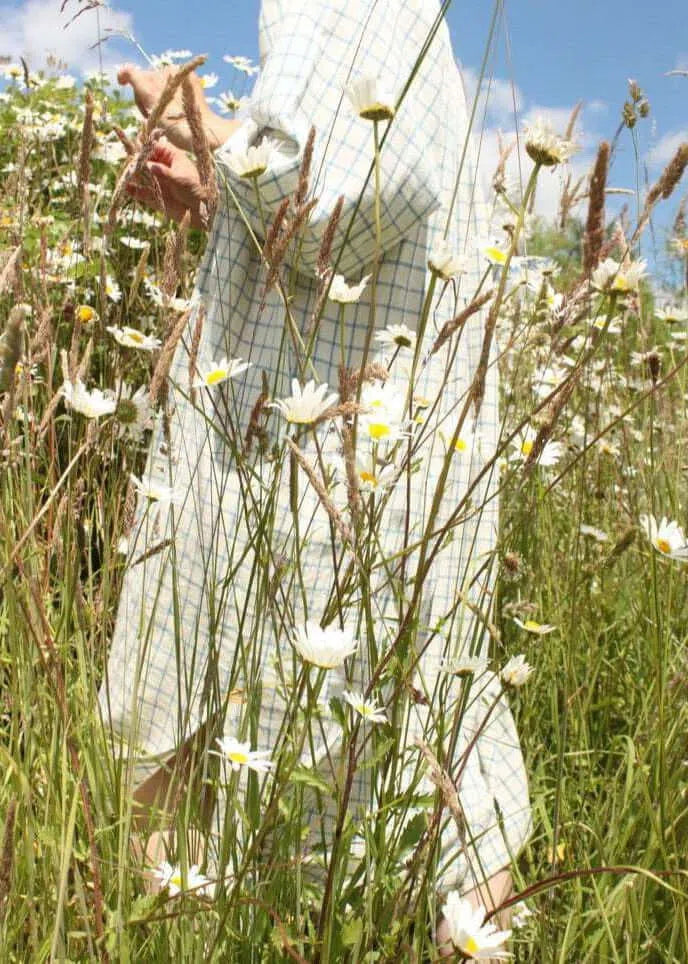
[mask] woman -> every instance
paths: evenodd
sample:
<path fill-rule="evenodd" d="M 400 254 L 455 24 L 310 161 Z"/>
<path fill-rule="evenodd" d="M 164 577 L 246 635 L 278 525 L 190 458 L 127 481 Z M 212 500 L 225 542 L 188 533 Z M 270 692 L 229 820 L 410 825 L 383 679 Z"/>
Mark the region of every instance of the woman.
<path fill-rule="evenodd" d="M 224 355 L 252 366 L 224 384 L 222 395 L 203 391 L 194 404 L 189 393 L 189 351 L 199 316 L 195 313 L 174 359 L 169 434 L 161 428 L 152 442 L 147 478 L 175 489 L 174 529 L 154 524 L 141 501 L 101 702 L 113 729 L 137 747 L 135 779 L 140 804 L 160 803 L 169 785 L 168 761 L 219 713 L 227 736 L 246 735 L 247 703 L 259 707 L 250 734 L 257 747 L 272 750 L 283 720 L 274 666 L 307 616 L 324 627 L 332 624 L 337 561 L 332 544 L 363 525 L 341 457 L 342 432 L 326 426 L 298 436 L 302 462 L 338 466 L 341 482 L 331 490 L 344 527 L 337 528 L 323 498 L 288 459 L 278 481 L 276 504 L 266 493 L 275 479 L 274 447 L 284 428 L 273 402 L 288 410 L 292 378 L 338 386 L 340 364 L 356 373 L 365 360 L 388 368 L 390 383 L 366 386 L 360 395 L 359 438 L 371 405 L 386 403 L 415 370 L 411 421 L 387 414 L 402 452 L 410 431 L 420 432 L 413 472 L 396 476 L 388 464 L 384 524 L 375 537 L 385 562 L 368 586 L 367 640 L 347 666 L 327 673 L 321 697 L 339 695 L 346 686 L 365 690 L 396 637 L 399 598 L 417 597 L 419 620 L 411 700 L 404 694 L 405 743 L 434 736 L 449 754 L 468 837 L 460 843 L 455 820 L 446 820 L 441 838 L 441 881 L 494 906 L 509 892 L 508 863 L 529 835 L 530 813 L 522 756 L 509 709 L 492 674 L 477 674 L 459 734 L 447 723 L 460 684 L 445 672 L 447 659 L 484 650 L 497 524 L 493 471 L 481 473 L 498 437 L 496 364 L 491 354 L 481 406 L 454 435 L 483 347 L 484 319 L 476 312 L 427 362 L 438 331 L 471 300 L 482 272 L 484 217 L 468 135 L 466 105 L 446 26 L 436 4 L 421 0 L 263 0 L 260 21 L 261 70 L 245 118 L 230 121 L 214 115 L 201 96 L 203 123 L 220 170 L 220 203 L 197 284 L 205 315 L 197 370 Z M 148 164 L 160 194 L 138 185 L 131 193 L 149 204 L 160 203 L 178 221 L 187 209 L 200 225 L 202 192 L 196 167 L 185 154 L 191 138 L 176 101 L 162 122 L 171 144 L 160 143 Z M 309 196 L 318 200 L 280 266 L 282 282 L 266 287 L 266 267 L 260 251 L 283 199 L 296 191 L 310 129 L 315 128 Z M 323 301 L 323 248 L 339 197 L 343 202 L 328 261 L 350 281 L 369 277 L 356 302 Z M 344 92 L 358 79 L 373 77 L 387 96 L 375 126 Z M 145 114 L 159 97 L 164 76 L 127 67 L 120 74 Z M 424 525 L 440 531 L 462 505 L 430 568 L 414 583 Z M 278 144 L 261 176 L 245 177 L 248 148 L 268 136 Z M 278 617 L 261 611 L 254 583 L 267 571 L 282 594 Z M 338 727 L 315 739 L 309 763 L 328 768 Z M 351 810 L 371 804 L 364 779 L 351 790 Z M 264 553 L 253 534 L 269 515 L 271 535 Z M 244 641 L 249 634 L 260 655 L 248 666 Z M 449 442 L 461 451 L 443 480 Z M 414 363 L 413 338 L 392 324 L 421 330 Z M 359 468 L 359 484 L 369 484 L 374 471 Z M 442 504 L 433 508 L 433 494 L 443 478 Z M 412 78 L 387 130 L 388 114 Z M 255 470 L 239 471 L 236 450 Z M 448 252 L 462 255 L 465 264 L 449 263 Z M 345 615 L 366 607 L 348 600 Z M 373 126 L 380 153 L 375 172 Z M 473 484 L 470 504 L 461 500 Z"/>

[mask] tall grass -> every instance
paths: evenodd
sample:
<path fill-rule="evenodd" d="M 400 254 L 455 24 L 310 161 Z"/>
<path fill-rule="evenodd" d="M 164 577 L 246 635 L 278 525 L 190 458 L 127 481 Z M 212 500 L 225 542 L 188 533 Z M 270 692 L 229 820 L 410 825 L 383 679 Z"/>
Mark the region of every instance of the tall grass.
<path fill-rule="evenodd" d="M 341 384 L 338 423 L 345 449 L 346 498 L 335 503 L 328 476 L 302 454 L 310 429 L 259 455 L 259 472 L 246 461 L 239 473 L 248 523 L 266 549 L 252 553 L 250 567 L 232 556 L 232 533 L 220 532 L 206 559 L 211 568 L 228 555 L 242 584 L 256 583 L 258 604 L 247 620 L 239 666 L 208 700 L 213 709 L 236 717 L 239 736 L 254 742 L 262 697 L 233 685 L 269 661 L 261 643 L 265 622 L 279 628 L 294 622 L 285 585 L 308 589 L 298 567 L 305 532 L 297 533 L 292 556 L 278 560 L 268 551 L 281 475 L 295 503 L 307 490 L 331 527 L 333 547 L 344 549 L 333 615 L 359 614 L 371 695 L 385 700 L 389 725 L 365 726 L 339 701 L 320 705 L 327 673 L 305 665 L 290 649 L 263 679 L 284 697 L 284 721 L 269 777 L 230 773 L 227 787 L 214 757 L 198 752 L 172 820 L 154 815 L 149 829 L 169 829 L 170 860 L 226 876 L 214 895 L 149 893 L 146 862 L 134 846 L 133 770 L 113 752 L 97 705 L 124 567 L 123 537 L 135 544 L 136 526 L 155 525 L 150 512 L 135 513 L 131 476 L 144 470 L 149 416 L 144 409 L 138 431 L 120 387 L 115 413 L 92 421 L 65 407 L 58 391 L 67 377 L 112 391 L 121 379 L 133 390 L 152 385 L 163 416 L 166 392 L 188 392 L 188 380 L 166 385 L 164 356 L 180 335 L 204 238 L 192 230 L 187 241 L 168 224 L 125 205 L 108 221 L 119 171 L 103 150 L 114 151 L 113 125 L 132 128 L 130 109 L 113 90 L 93 81 L 88 95 L 55 79 L 18 77 L 0 103 L 0 163 L 6 171 L 0 201 L 3 420 L 0 429 L 0 663 L 3 845 L 0 857 L 0 935 L 5 960 L 431 960 L 437 956 L 432 942 L 438 829 L 456 819 L 441 756 L 445 728 L 457 727 L 481 680 L 455 686 L 442 674 L 436 692 L 420 693 L 411 686 L 420 592 L 399 600 L 404 633 L 388 649 L 374 645 L 375 594 L 392 564 L 378 554 L 384 502 L 358 497 L 349 449 L 361 377 Z M 448 620 L 469 622 L 489 645 L 494 669 L 521 652 L 536 671 L 511 698 L 527 762 L 534 818 L 533 836 L 513 868 L 518 897 L 533 913 L 515 931 L 511 948 L 518 961 L 684 961 L 688 952 L 685 887 L 687 626 L 684 563 L 652 548 L 640 515 L 686 519 L 686 290 L 674 291 L 676 310 L 659 312 L 649 276 L 634 290 L 601 292 L 590 280 L 602 257 L 634 258 L 655 204 L 665 201 L 679 181 L 675 163 L 641 210 L 638 229 L 601 220 L 603 161 L 597 163 L 585 246 L 558 268 L 525 256 L 545 234 L 526 214 L 543 160 L 533 162 L 530 187 L 507 196 L 513 225 L 489 274 L 488 326 L 499 347 L 503 422 L 499 447 L 487 461 L 500 470 L 501 531 L 495 561 L 500 576 L 491 612 L 480 597 L 462 596 Z M 308 762 L 321 728 L 335 726 L 343 733 L 336 792 Z M 443 701 L 447 717 L 427 727 L 425 753 L 405 746 L 404 721 L 415 700 Z M 359 825 L 348 819 L 347 792 L 360 761 L 370 776 L 378 811 Z M 125 325 L 157 334 L 163 346 L 152 354 L 116 346 L 106 328 Z M 226 432 L 216 452 L 235 452 L 241 415 L 224 395 Z M 203 787 L 215 789 L 229 817 L 209 831 Z M 678 220 L 671 248 L 684 277 L 688 258 L 685 229 Z M 264 225 L 274 249 L 299 217 L 296 203 L 283 224 Z M 303 860 L 304 826 L 310 821 L 324 842 Z M 175 535 L 162 519 L 153 566 Z M 235 615 L 221 581 L 217 622 Z M 482 390 L 477 380 L 460 402 L 467 414 Z M 410 475 L 413 461 L 401 445 L 396 468 Z M 195 398 L 211 419 L 214 397 L 202 391 Z M 401 780 L 411 756 L 416 761 L 410 790 Z M 420 560 L 432 555 L 427 532 L 420 539 Z M 289 281 L 277 274 L 288 312 Z M 252 418 L 259 450 L 262 411 Z M 215 735 L 209 728 L 199 739 L 207 750 Z M 298 345 L 307 375 L 308 342 Z M 445 337 L 455 347 L 461 323 Z"/>

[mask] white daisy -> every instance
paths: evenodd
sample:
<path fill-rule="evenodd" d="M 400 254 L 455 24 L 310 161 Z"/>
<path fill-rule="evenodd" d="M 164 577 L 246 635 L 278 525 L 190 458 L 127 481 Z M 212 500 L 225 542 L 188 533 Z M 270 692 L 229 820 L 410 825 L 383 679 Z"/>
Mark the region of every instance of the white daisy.
<path fill-rule="evenodd" d="M 499 931 L 492 923 L 484 923 L 486 912 L 483 905 L 475 909 L 467 899 L 460 897 L 457 891 L 452 891 L 448 895 L 444 910 L 444 914 L 452 943 L 465 959 L 505 959 L 511 956 L 503 946 L 512 934 L 510 930 Z"/>
<path fill-rule="evenodd" d="M 113 393 L 109 391 L 104 392 L 99 389 L 94 389 L 89 392 L 82 381 L 78 377 L 74 383 L 66 378 L 61 388 L 60 393 L 69 407 L 89 418 L 98 418 L 104 415 L 112 414 L 116 410 L 117 402 Z"/>
<path fill-rule="evenodd" d="M 557 626 L 550 624 L 541 624 L 535 620 L 531 619 L 527 619 L 523 621 L 516 617 L 514 617 L 514 621 L 519 627 L 525 631 L 535 635 L 545 635 L 557 629 Z"/>
<path fill-rule="evenodd" d="M 598 290 L 604 293 L 626 294 L 638 291 L 640 279 L 644 276 L 646 269 L 646 264 L 645 260 L 635 261 L 628 261 L 620 263 L 611 258 L 607 258 L 596 268 L 591 277 L 592 285 Z"/>
<path fill-rule="evenodd" d="M 243 151 L 238 151 L 224 154 L 223 159 L 232 172 L 240 178 L 249 179 L 257 178 L 264 174 L 275 160 L 279 154 L 277 143 L 265 137 L 258 146 L 249 146 Z"/>
<path fill-rule="evenodd" d="M 150 247 L 150 243 L 134 236 L 130 235 L 124 235 L 119 237 L 119 242 L 125 246 L 133 250 L 142 250 Z"/>
<path fill-rule="evenodd" d="M 375 338 L 380 344 L 407 351 L 413 353 L 416 345 L 416 333 L 403 324 L 393 324 L 387 326 L 384 330 L 376 334 Z"/>
<path fill-rule="evenodd" d="M 688 323 L 688 306 L 668 305 L 661 309 L 655 309 L 655 317 L 670 324 L 680 323 L 684 324 Z"/>
<path fill-rule="evenodd" d="M 521 433 L 510 443 L 523 461 L 529 457 L 533 449 L 538 434 L 536 429 L 529 427 Z M 549 467 L 555 465 L 564 453 L 564 446 L 559 442 L 547 441 L 544 446 L 536 463 L 543 467 Z"/>
<path fill-rule="evenodd" d="M 404 416 L 405 404 L 405 395 L 392 386 L 374 383 L 365 385 L 361 395 L 361 405 L 363 410 L 358 419 L 358 429 L 360 437 L 366 438 L 374 443 L 395 441 L 406 433 L 402 430 L 407 422 Z"/>
<path fill-rule="evenodd" d="M 331 282 L 328 294 L 329 299 L 334 302 L 342 304 L 346 304 L 353 303 L 358 301 L 370 278 L 370 275 L 365 276 L 357 285 L 348 285 L 345 280 L 344 276 L 340 274 L 335 274 Z"/>
<path fill-rule="evenodd" d="M 150 335 L 145 335 L 138 330 L 128 326 L 121 327 L 111 326 L 107 326 L 106 330 L 111 334 L 119 344 L 126 347 L 130 347 L 145 351 L 153 351 L 159 348 L 161 344 L 160 339 Z"/>
<path fill-rule="evenodd" d="M 121 300 L 122 296 L 121 286 L 109 275 L 106 276 L 105 291 L 106 295 L 112 302 L 117 303 Z"/>
<path fill-rule="evenodd" d="M 341 666 L 346 658 L 354 653 L 358 646 L 358 642 L 348 628 L 340 629 L 333 627 L 322 628 L 314 621 L 308 620 L 304 627 L 299 627 L 294 633 L 293 644 L 301 656 L 305 661 L 321 668 L 328 669 Z"/>
<path fill-rule="evenodd" d="M 341 696 L 352 708 L 356 712 L 365 720 L 370 723 L 383 723 L 387 722 L 387 718 L 385 710 L 383 706 L 377 706 L 374 700 L 365 700 L 362 693 L 351 691 L 344 691 Z"/>
<path fill-rule="evenodd" d="M 153 875 L 159 880 L 161 890 L 167 889 L 170 896 L 174 896 L 184 891 L 200 895 L 206 892 L 211 883 L 208 878 L 200 873 L 198 865 L 192 865 L 184 877 L 180 865 L 174 866 L 164 860 L 159 866 L 152 871 Z"/>
<path fill-rule="evenodd" d="M 525 147 L 528 154 L 535 162 L 547 166 L 554 166 L 565 161 L 578 149 L 576 144 L 571 140 L 559 136 L 544 118 L 539 118 L 525 131 Z"/>
<path fill-rule="evenodd" d="M 248 58 L 244 56 L 236 56 L 224 55 L 223 60 L 239 71 L 251 76 L 259 72 L 259 67 L 253 64 L 253 62 Z"/>
<path fill-rule="evenodd" d="M 244 362 L 239 358 L 229 360 L 226 356 L 216 363 L 211 362 L 208 366 L 199 367 L 199 373 L 193 382 L 193 387 L 205 387 L 210 388 L 240 374 L 246 370 L 251 366 L 251 362 Z"/>
<path fill-rule="evenodd" d="M 680 561 L 688 561 L 688 544 L 683 530 L 676 521 L 670 521 L 664 516 L 658 525 L 653 515 L 640 515 L 640 523 L 645 533 L 655 549 L 661 554 Z"/>
<path fill-rule="evenodd" d="M 448 281 L 467 270 L 467 263 L 465 258 L 453 250 L 446 239 L 442 238 L 432 246 L 429 256 L 428 263 L 429 269 L 439 275 L 442 280 Z"/>
<path fill-rule="evenodd" d="M 397 474 L 397 470 L 390 462 L 379 467 L 375 464 L 371 464 L 370 460 L 363 460 L 356 459 L 356 472 L 358 477 L 359 489 L 363 492 L 375 492 L 386 488 L 395 483 Z"/>
<path fill-rule="evenodd" d="M 249 742 L 242 742 L 233 737 L 217 738 L 216 741 L 221 751 L 209 751 L 220 756 L 230 764 L 233 771 L 239 771 L 243 766 L 256 772 L 267 772 L 274 766 L 270 759 L 270 751 L 263 751 L 251 750 Z"/>
<path fill-rule="evenodd" d="M 239 110 L 243 103 L 243 99 L 235 95 L 230 89 L 217 96 L 216 100 L 223 112 L 235 112 Z"/>
<path fill-rule="evenodd" d="M 345 91 L 356 112 L 361 118 L 373 121 L 391 120 L 395 113 L 395 99 L 391 91 L 387 89 L 379 78 L 371 76 L 364 76 L 353 81 Z"/>
<path fill-rule="evenodd" d="M 500 672 L 500 677 L 506 686 L 519 687 L 523 685 L 535 669 L 527 663 L 523 654 L 520 654 L 509 659 Z"/>
<path fill-rule="evenodd" d="M 601 543 L 609 541 L 609 537 L 606 532 L 598 528 L 588 524 L 583 523 L 578 527 L 581 534 L 594 538 L 596 541 Z"/>
<path fill-rule="evenodd" d="M 463 655 L 448 661 L 442 666 L 443 672 L 462 678 L 472 675 L 479 676 L 487 671 L 489 664 L 488 658 L 477 656 Z"/>
<path fill-rule="evenodd" d="M 118 382 L 115 389 L 117 404 L 115 415 L 121 433 L 139 441 L 144 431 L 154 428 L 154 414 L 150 402 L 150 397 L 147 387 L 142 385 L 134 393 L 131 387 L 122 382 Z"/>
<path fill-rule="evenodd" d="M 316 421 L 330 408 L 337 402 L 338 397 L 336 393 L 327 394 L 328 384 L 324 383 L 316 387 L 315 380 L 310 380 L 302 389 L 297 379 L 292 379 L 292 396 L 271 402 L 265 407 L 273 407 L 278 409 L 288 422 L 299 424 L 311 424 Z"/>
<path fill-rule="evenodd" d="M 180 493 L 172 487 L 164 485 L 150 478 L 146 479 L 140 479 L 132 473 L 130 477 L 138 493 L 152 501 L 158 502 L 162 505 L 180 505 L 182 501 L 182 497 Z"/>

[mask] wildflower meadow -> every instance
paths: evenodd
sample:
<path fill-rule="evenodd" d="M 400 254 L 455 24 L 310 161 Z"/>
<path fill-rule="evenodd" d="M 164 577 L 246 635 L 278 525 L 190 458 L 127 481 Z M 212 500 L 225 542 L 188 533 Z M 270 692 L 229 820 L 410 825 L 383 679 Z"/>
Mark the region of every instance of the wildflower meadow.
<path fill-rule="evenodd" d="M 339 385 L 325 383 L 309 359 L 324 304 L 335 303 L 340 322 L 379 277 L 339 273 L 330 231 L 317 252 L 317 305 L 308 330 L 293 330 L 290 271 L 314 205 L 306 163 L 277 213 L 264 206 L 260 185 L 280 146 L 265 140 L 233 161 L 259 220 L 252 236 L 263 261 L 264 291 L 282 299 L 286 335 L 302 365 L 289 393 L 275 393 L 267 378 L 242 423 L 237 400 L 252 359 L 205 352 L 194 281 L 217 207 L 229 202 L 230 188 L 195 129 L 192 71 L 203 74 L 203 58 L 170 51 L 153 62 L 168 69 L 167 103 L 180 89 L 204 191 L 198 220 L 172 219 L 136 201 L 166 104 L 154 105 L 145 121 L 119 86 L 98 74 L 76 81 L 58 62 L 38 73 L 21 63 L 5 65 L 0 108 L 0 757 L 0 942 L 2 961 L 216 961 L 419 962 L 440 960 L 435 922 L 445 916 L 448 959 L 502 959 L 524 962 L 685 962 L 688 958 L 687 378 L 688 298 L 687 144 L 681 144 L 663 174 L 623 207 L 608 208 L 616 150 L 648 109 L 636 84 L 573 203 L 567 181 L 556 223 L 532 213 L 538 184 L 576 151 L 576 115 L 562 132 L 541 122 L 522 132 L 530 167 L 512 184 L 500 159 L 487 200 L 490 221 L 478 286 L 462 287 L 465 253 L 436 244 L 427 263 L 430 288 L 456 306 L 449 321 L 437 327 L 429 309 L 409 324 L 371 325 L 367 345 L 386 360 L 340 371 Z M 203 697 L 234 728 L 205 726 L 177 761 L 164 806 L 143 818 L 134 801 L 135 767 L 105 718 L 108 658 L 126 566 L 173 560 L 185 493 L 175 482 L 175 459 L 191 439 L 172 430 L 175 400 L 189 401 L 207 428 L 212 492 L 221 460 L 232 457 L 242 514 L 233 531 L 219 523 L 203 571 L 215 633 L 240 625 L 236 663 L 226 677 L 209 673 Z M 464 720 L 487 718 L 501 698 L 512 708 L 525 759 L 533 815 L 528 842 L 512 862 L 513 891 L 496 910 L 472 910 L 440 880 L 467 840 L 456 771 L 447 764 Z M 498 542 L 449 605 L 426 626 L 421 590 L 441 549 L 468 527 L 499 499 Z M 443 424 L 434 418 L 448 391 L 423 396 L 421 373 L 452 358 L 474 317 L 485 318 L 481 365 Z M 371 179 L 380 188 L 380 138 L 394 119 L 394 103 L 369 77 L 349 91 L 345 104 L 369 124 Z M 429 435 L 440 460 L 423 527 L 398 516 L 396 494 L 410 492 Z M 321 543 L 334 580 L 325 617 L 309 612 L 308 546 Z M 491 364 L 500 370 L 499 432 L 482 438 L 473 421 Z M 235 91 L 217 97 L 228 118 L 240 111 L 257 69 L 247 58 L 230 57 Z M 310 522 L 277 545 L 275 500 L 283 493 Z M 477 452 L 482 469 L 450 504 L 450 479 Z M 422 646 L 435 646 L 442 660 L 432 681 L 416 676 Z M 395 601 L 384 637 L 370 629 L 383 594 Z M 260 717 L 269 690 L 281 715 L 268 731 Z M 169 473 L 152 473 L 147 453 L 153 437 Z M 363 818 L 351 805 L 361 779 L 369 803 Z M 256 594 L 252 611 L 241 610 L 236 589 Z M 280 640 L 278 656 L 264 651 L 267 628 Z M 392 554 L 384 539 L 395 525 L 402 541 Z M 149 859 L 154 834 L 163 840 L 161 859 Z M 179 605 L 177 636 L 192 633 Z M 330 780 L 316 763 L 328 754 Z"/>

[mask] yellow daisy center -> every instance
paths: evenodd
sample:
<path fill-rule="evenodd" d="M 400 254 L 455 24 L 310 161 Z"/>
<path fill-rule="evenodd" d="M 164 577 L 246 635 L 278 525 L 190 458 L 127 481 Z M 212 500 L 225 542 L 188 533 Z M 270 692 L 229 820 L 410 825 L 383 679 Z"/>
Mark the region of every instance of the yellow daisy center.
<path fill-rule="evenodd" d="M 127 331 L 127 334 L 130 339 L 138 344 L 142 343 L 144 340 L 143 336 L 138 332 L 131 329 Z"/>
<path fill-rule="evenodd" d="M 459 452 L 467 451 L 467 444 L 465 440 L 459 437 L 455 444 L 455 450 Z"/>
<path fill-rule="evenodd" d="M 227 378 L 227 369 L 218 368 L 207 375 L 206 380 L 207 385 L 214 385 L 222 381 Z"/>
<path fill-rule="evenodd" d="M 527 619 L 524 624 L 526 629 L 532 631 L 539 631 L 541 627 L 539 623 L 535 620 Z"/>
<path fill-rule="evenodd" d="M 182 888 L 183 884 L 181 873 L 178 873 L 171 876 L 168 882 L 176 887 Z"/>
<path fill-rule="evenodd" d="M 670 543 L 665 539 L 661 538 L 657 538 L 655 542 L 657 549 L 661 552 L 666 554 L 670 553 L 671 549 Z"/>
<path fill-rule="evenodd" d="M 373 485 L 377 485 L 377 479 L 375 475 L 369 472 L 365 471 L 360 471 L 360 478 L 362 482 L 369 483 Z"/>
<path fill-rule="evenodd" d="M 470 936 L 465 943 L 464 947 L 461 949 L 466 953 L 472 954 L 480 950 L 478 943 Z"/>
<path fill-rule="evenodd" d="M 380 423 L 371 423 L 369 426 L 369 433 L 372 438 L 376 440 L 380 440 L 390 434 L 390 429 L 388 425 Z"/>
<path fill-rule="evenodd" d="M 245 752 L 236 750 L 229 753 L 229 758 L 233 763 L 244 764 L 248 763 L 249 757 Z"/>
<path fill-rule="evenodd" d="M 529 456 L 533 448 L 534 443 L 531 441 L 524 441 L 521 446 L 522 455 Z"/>
<path fill-rule="evenodd" d="M 93 320 L 95 313 L 93 309 L 89 306 L 80 306 L 77 311 L 77 315 L 80 322 L 85 324 Z"/>

